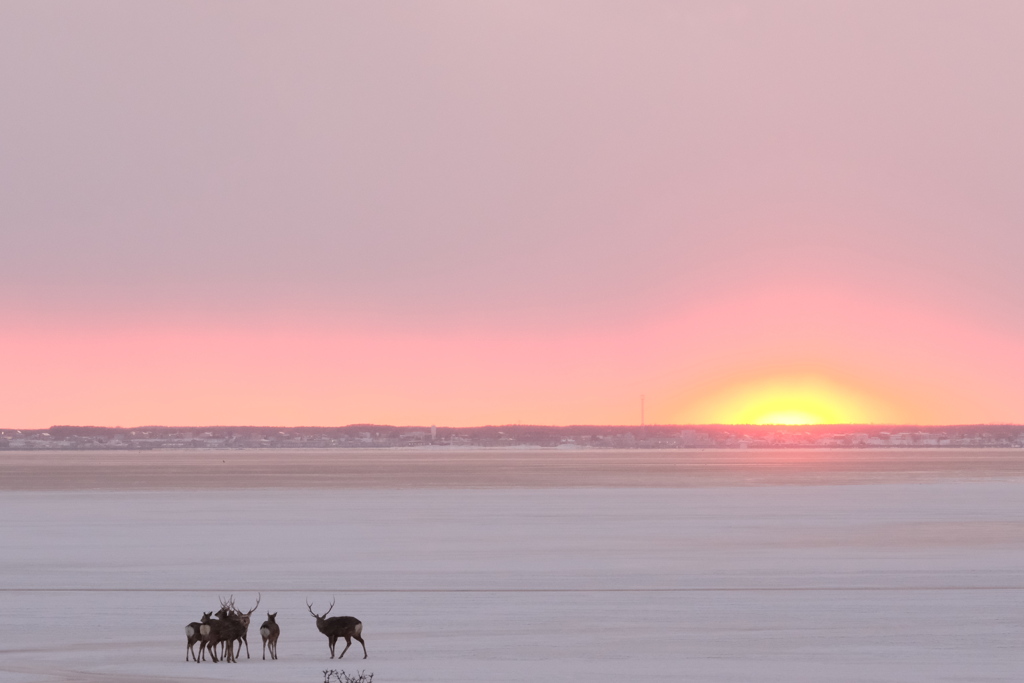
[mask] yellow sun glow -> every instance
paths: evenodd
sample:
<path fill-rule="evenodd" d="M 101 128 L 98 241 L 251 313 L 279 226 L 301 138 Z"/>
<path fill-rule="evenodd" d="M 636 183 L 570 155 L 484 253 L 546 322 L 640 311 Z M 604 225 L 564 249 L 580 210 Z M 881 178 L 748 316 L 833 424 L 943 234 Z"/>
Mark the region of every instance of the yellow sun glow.
<path fill-rule="evenodd" d="M 814 377 L 771 379 L 742 385 L 720 392 L 702 403 L 700 411 L 704 419 L 692 421 L 728 424 L 770 424 L 789 425 L 873 422 L 874 414 L 865 400 L 854 392 L 826 380 Z"/>

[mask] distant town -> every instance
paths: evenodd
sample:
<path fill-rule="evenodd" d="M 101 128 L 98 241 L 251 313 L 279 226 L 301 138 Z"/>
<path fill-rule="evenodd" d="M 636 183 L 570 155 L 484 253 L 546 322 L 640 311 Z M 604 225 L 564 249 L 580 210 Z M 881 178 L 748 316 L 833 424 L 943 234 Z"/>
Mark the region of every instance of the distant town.
<path fill-rule="evenodd" d="M 364 424 L 339 427 L 141 427 L 137 428 L 62 426 L 31 430 L 0 429 L 0 450 L 128 450 L 173 449 L 304 448 L 529 448 L 567 449 L 634 448 L 640 449 L 713 448 L 1024 448 L 1024 425 L 974 425 L 931 427 L 896 425 L 809 425 L 791 426 L 761 425 L 541 426 L 513 425 L 464 428 L 436 427 L 403 427 Z"/>

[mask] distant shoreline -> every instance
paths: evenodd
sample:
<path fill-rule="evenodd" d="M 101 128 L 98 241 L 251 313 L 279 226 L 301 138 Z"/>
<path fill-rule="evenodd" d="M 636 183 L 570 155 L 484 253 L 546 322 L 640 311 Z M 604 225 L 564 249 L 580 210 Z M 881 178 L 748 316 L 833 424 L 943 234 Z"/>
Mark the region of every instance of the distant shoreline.
<path fill-rule="evenodd" d="M 967 425 L 936 427 L 905 425 L 669 425 L 623 426 L 578 425 L 572 426 L 510 425 L 465 428 L 356 425 L 337 427 L 308 427 L 290 428 L 259 426 L 109 428 L 81 426 L 59 426 L 34 430 L 0 429 L 0 450 L 136 450 L 336 448 L 341 449 L 439 449 L 443 448 L 512 449 L 571 449 L 588 450 L 631 449 L 645 450 L 725 448 L 904 448 L 908 447 L 969 448 L 1024 448 L 1024 425 Z"/>
<path fill-rule="evenodd" d="M 15 453 L 60 452 L 64 453 L 87 452 L 149 452 L 172 453 L 178 452 L 215 453 L 223 452 L 340 451 L 401 451 L 430 453 L 483 451 L 488 452 L 592 452 L 615 451 L 697 452 L 768 451 L 887 451 L 1024 450 L 1024 445 L 891 445 L 880 446 L 870 445 L 836 445 L 790 444 L 738 446 L 635 446 L 626 448 L 610 446 L 533 446 L 529 445 L 495 446 L 453 445 L 439 444 L 435 445 L 396 446 L 385 445 L 325 446 L 232 446 L 218 447 L 166 446 L 144 447 L 113 446 L 65 447 L 36 447 L 0 448 L 0 454 Z"/>

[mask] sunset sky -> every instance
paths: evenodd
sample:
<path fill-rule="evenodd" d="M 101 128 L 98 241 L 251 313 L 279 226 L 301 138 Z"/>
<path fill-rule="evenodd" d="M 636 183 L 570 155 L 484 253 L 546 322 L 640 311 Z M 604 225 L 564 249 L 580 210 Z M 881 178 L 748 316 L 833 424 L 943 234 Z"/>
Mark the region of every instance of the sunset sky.
<path fill-rule="evenodd" d="M 0 426 L 199 424 L 634 424 L 645 395 L 647 423 L 846 422 L 942 424 L 1024 422 L 1024 3 L 1017 2 L 653 2 L 3 3 L 0 13 Z"/>

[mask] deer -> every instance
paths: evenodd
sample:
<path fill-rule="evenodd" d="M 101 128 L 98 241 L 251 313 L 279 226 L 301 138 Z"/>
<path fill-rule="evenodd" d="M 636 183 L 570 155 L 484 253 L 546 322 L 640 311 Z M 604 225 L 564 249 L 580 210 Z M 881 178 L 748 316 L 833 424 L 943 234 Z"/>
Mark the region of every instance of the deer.
<path fill-rule="evenodd" d="M 331 659 L 335 657 L 335 645 L 339 637 L 344 637 L 346 641 L 346 646 L 338 658 L 342 658 L 350 647 L 352 637 L 360 642 L 364 650 L 364 659 L 368 657 L 365 644 L 361 636 L 362 624 L 360 620 L 350 616 L 338 616 L 327 618 L 327 614 L 333 609 L 335 600 L 333 598 L 330 607 L 322 616 L 313 612 L 311 603 L 307 600 L 307 607 L 310 613 L 316 620 L 316 624 L 319 631 L 328 637 Z"/>
<path fill-rule="evenodd" d="M 222 616 L 223 624 L 221 632 L 224 649 L 222 659 L 229 662 L 237 662 L 237 657 L 234 648 L 234 642 L 239 641 L 238 653 L 240 656 L 241 642 L 245 637 L 248 625 L 248 617 L 235 608 L 233 595 L 227 603 L 222 603 Z"/>
<path fill-rule="evenodd" d="M 215 621 L 212 618 L 212 612 L 204 613 L 201 622 L 200 631 L 202 641 L 200 647 L 200 654 L 202 659 L 206 660 L 206 652 L 209 651 L 211 660 L 216 664 L 217 658 L 215 648 L 220 639 L 214 631 L 219 631 L 220 627 L 219 619 Z M 195 661 L 199 663 L 200 659 Z"/>
<path fill-rule="evenodd" d="M 221 607 L 225 614 L 221 617 L 232 622 L 229 635 L 231 636 L 230 640 L 219 640 L 222 647 L 222 657 L 227 661 L 236 661 L 240 654 L 244 641 L 248 659 L 250 656 L 247 641 L 247 633 L 252 613 L 258 608 L 261 598 L 261 593 L 254 608 L 244 613 L 236 608 L 233 595 L 226 602 L 221 598 Z M 229 657 L 226 651 L 228 647 L 234 647 L 234 641 L 238 641 L 238 649 L 236 653 L 233 649 Z"/>
<path fill-rule="evenodd" d="M 199 623 L 199 635 L 198 637 L 200 645 L 199 650 L 199 657 L 195 662 L 206 661 L 207 657 L 206 653 L 210 648 L 210 633 L 213 622 L 213 611 L 204 613 Z"/>
<path fill-rule="evenodd" d="M 265 661 L 268 644 L 272 660 L 277 660 L 277 643 L 280 633 L 280 628 L 276 622 L 276 617 L 277 613 L 270 613 L 268 610 L 267 619 L 260 627 L 260 632 L 263 642 L 263 658 Z"/>
<path fill-rule="evenodd" d="M 214 628 L 216 623 L 213 619 L 214 615 L 213 611 L 208 613 L 204 613 L 203 617 L 200 621 L 200 646 L 199 650 L 200 656 L 198 661 L 207 661 L 207 651 L 210 651 L 212 656 L 212 649 L 210 637 L 211 628 Z M 223 655 L 223 647 L 221 650 Z"/>
<path fill-rule="evenodd" d="M 186 662 L 188 662 L 190 653 L 194 661 L 199 661 L 193 649 L 194 645 L 198 642 L 200 643 L 200 653 L 202 654 L 203 645 L 200 630 L 202 625 L 201 622 L 192 622 L 186 626 L 185 633 L 186 631 L 187 643 Z M 209 618 L 213 612 L 204 613 L 204 618 Z"/>
<path fill-rule="evenodd" d="M 252 609 L 247 612 L 243 613 L 235 609 L 233 595 L 229 603 L 231 610 L 233 610 L 238 619 L 242 623 L 242 628 L 239 642 L 237 655 L 240 656 L 242 644 L 244 641 L 248 660 L 249 656 L 249 650 L 247 640 L 247 632 L 253 612 L 257 609 L 261 599 L 261 594 L 259 594 L 256 605 Z"/>
<path fill-rule="evenodd" d="M 243 628 L 242 623 L 238 615 L 234 613 L 230 606 L 222 601 L 222 607 L 216 614 L 217 620 L 205 615 L 201 623 L 200 631 L 205 641 L 206 651 L 210 653 L 211 660 L 215 663 L 219 660 L 216 655 L 216 648 L 218 644 L 223 644 L 225 648 L 222 656 L 225 662 L 237 662 L 234 653 L 233 640 L 240 639 Z"/>

